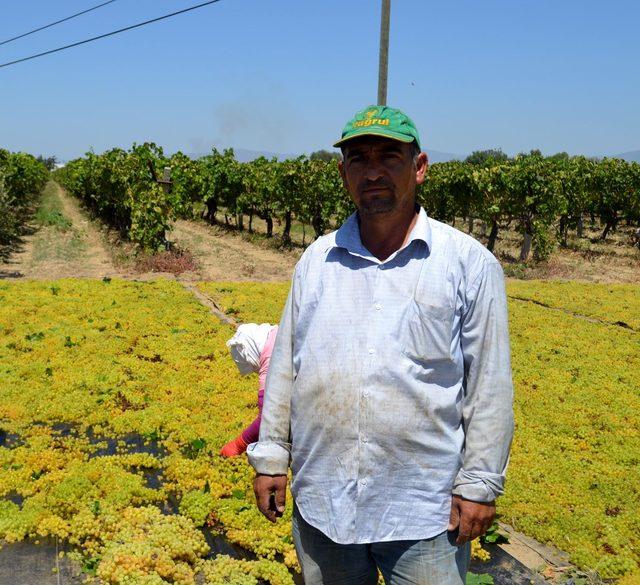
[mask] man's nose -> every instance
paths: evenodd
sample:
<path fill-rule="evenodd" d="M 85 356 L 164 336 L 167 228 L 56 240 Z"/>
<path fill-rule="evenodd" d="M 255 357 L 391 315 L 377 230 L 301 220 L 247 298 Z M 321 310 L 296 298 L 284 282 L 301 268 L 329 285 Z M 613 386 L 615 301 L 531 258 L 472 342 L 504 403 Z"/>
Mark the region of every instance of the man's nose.
<path fill-rule="evenodd" d="M 365 173 L 365 177 L 368 181 L 372 182 L 382 178 L 383 174 L 382 167 L 377 164 L 369 164 L 366 168 Z"/>

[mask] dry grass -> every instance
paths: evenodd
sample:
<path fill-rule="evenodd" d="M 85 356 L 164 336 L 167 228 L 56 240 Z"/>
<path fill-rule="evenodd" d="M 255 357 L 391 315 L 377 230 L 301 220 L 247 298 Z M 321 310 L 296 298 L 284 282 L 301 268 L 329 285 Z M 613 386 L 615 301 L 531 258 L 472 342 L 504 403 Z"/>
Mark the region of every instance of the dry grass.
<path fill-rule="evenodd" d="M 548 260 L 537 263 L 532 260 L 526 263 L 519 263 L 519 254 L 523 236 L 514 229 L 510 229 L 501 231 L 494 251 L 503 266 L 506 275 L 513 278 L 524 279 L 559 280 L 576 280 L 588 282 L 611 283 L 640 283 L 640 250 L 632 245 L 632 235 L 635 228 L 631 226 L 620 226 L 616 232 L 610 234 L 605 243 L 600 240 L 601 228 L 597 225 L 592 227 L 585 224 L 584 237 L 579 239 L 574 233 L 569 237 L 566 248 L 557 245 Z M 487 238 L 479 235 L 480 230 L 476 229 L 475 237 L 485 245 Z M 459 228 L 466 224 L 461 222 L 455 225 Z"/>
<path fill-rule="evenodd" d="M 170 273 L 175 275 L 187 272 L 192 272 L 197 270 L 198 266 L 195 256 L 188 250 L 175 247 L 173 249 L 152 254 L 140 254 L 137 258 L 135 264 L 136 270 L 140 272 L 153 272 Z"/>

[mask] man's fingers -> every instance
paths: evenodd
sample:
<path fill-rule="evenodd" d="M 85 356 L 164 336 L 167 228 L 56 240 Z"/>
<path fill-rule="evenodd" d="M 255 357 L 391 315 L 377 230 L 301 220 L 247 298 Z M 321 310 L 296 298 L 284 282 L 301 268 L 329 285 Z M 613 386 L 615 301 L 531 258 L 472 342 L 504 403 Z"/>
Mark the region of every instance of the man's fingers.
<path fill-rule="evenodd" d="M 489 529 L 491 526 L 493 522 L 493 517 L 488 520 L 485 520 L 482 526 L 481 534 L 479 535 L 484 535 Z"/>
<path fill-rule="evenodd" d="M 459 532 L 456 542 L 459 545 L 474 539 L 483 534 L 489 529 L 495 517 L 495 502 L 482 503 L 465 500 L 459 496 L 453 495 L 449 525 L 448 530 L 454 530 L 457 524 Z"/>
<path fill-rule="evenodd" d="M 257 495 L 257 501 L 259 509 L 264 516 L 271 522 L 275 522 L 275 516 L 274 511 L 270 509 L 270 501 L 271 495 L 269 491 L 263 488 Z"/>
<path fill-rule="evenodd" d="M 286 483 L 283 485 L 279 485 L 281 484 L 276 485 L 275 498 L 276 510 L 278 515 L 280 516 L 284 513 L 285 509 L 286 499 Z"/>
<path fill-rule="evenodd" d="M 477 521 L 473 523 L 471 531 L 471 535 L 470 540 L 473 540 L 484 534 L 483 528 L 482 527 L 482 523 L 478 521 Z"/>
<path fill-rule="evenodd" d="M 463 514 L 460 516 L 459 527 L 459 531 L 457 539 L 455 544 L 462 544 L 470 540 L 473 526 L 471 522 L 468 517 Z"/>
<path fill-rule="evenodd" d="M 485 534 L 492 523 L 487 524 L 485 520 L 476 518 L 472 516 L 465 521 L 461 523 L 461 527 L 458 538 L 457 543 L 461 544 L 464 542 L 473 540 Z M 464 524 L 465 528 L 462 528 L 462 524 Z"/>
<path fill-rule="evenodd" d="M 272 490 L 267 482 L 262 481 L 260 477 L 257 477 L 254 481 L 254 491 L 258 507 L 261 513 L 271 522 L 275 522 L 275 513 L 270 508 L 269 504 Z"/>
<path fill-rule="evenodd" d="M 471 539 L 484 535 L 492 525 L 495 514 L 491 513 L 487 514 L 485 510 L 482 515 L 476 517 L 474 521 L 474 535 Z"/>
<path fill-rule="evenodd" d="M 257 475 L 254 481 L 254 491 L 258 507 L 262 514 L 271 522 L 276 522 L 276 519 L 282 515 L 285 509 L 287 479 L 286 475 L 277 476 Z"/>
<path fill-rule="evenodd" d="M 447 531 L 453 531 L 458 527 L 459 523 L 459 510 L 457 500 L 454 498 L 452 501 L 450 516 Z"/>

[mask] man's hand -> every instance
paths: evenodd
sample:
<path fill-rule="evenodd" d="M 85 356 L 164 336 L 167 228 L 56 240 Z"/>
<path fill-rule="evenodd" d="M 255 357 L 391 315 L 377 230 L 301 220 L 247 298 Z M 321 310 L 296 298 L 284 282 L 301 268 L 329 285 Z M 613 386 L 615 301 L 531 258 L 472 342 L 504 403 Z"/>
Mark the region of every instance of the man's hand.
<path fill-rule="evenodd" d="M 275 523 L 277 518 L 282 516 L 285 509 L 287 479 L 287 475 L 274 475 L 276 476 L 258 474 L 254 480 L 254 491 L 258 507 L 262 514 L 270 521 Z"/>
<path fill-rule="evenodd" d="M 451 531 L 459 527 L 459 533 L 456 542 L 459 545 L 472 540 L 485 533 L 491 525 L 495 517 L 496 511 L 495 502 L 483 503 L 466 500 L 457 495 L 453 495 L 448 530 Z"/>

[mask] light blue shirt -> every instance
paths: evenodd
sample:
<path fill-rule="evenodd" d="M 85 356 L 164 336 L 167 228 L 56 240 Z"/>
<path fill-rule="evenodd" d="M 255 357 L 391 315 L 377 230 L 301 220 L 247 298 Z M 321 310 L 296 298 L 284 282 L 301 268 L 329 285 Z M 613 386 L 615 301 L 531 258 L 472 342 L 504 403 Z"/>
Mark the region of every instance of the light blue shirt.
<path fill-rule="evenodd" d="M 512 388 L 506 298 L 502 269 L 494 256 L 472 237 L 429 217 L 422 208 L 405 246 L 381 262 L 362 245 L 356 213 L 337 231 L 315 240 L 298 262 L 276 340 L 267 380 L 259 441 L 248 446 L 249 461 L 259 474 L 285 474 L 291 464 L 293 497 L 304 519 L 339 544 L 429 538 L 447 530 L 452 494 L 480 502 L 492 501 L 502 493 L 513 429 Z"/>

